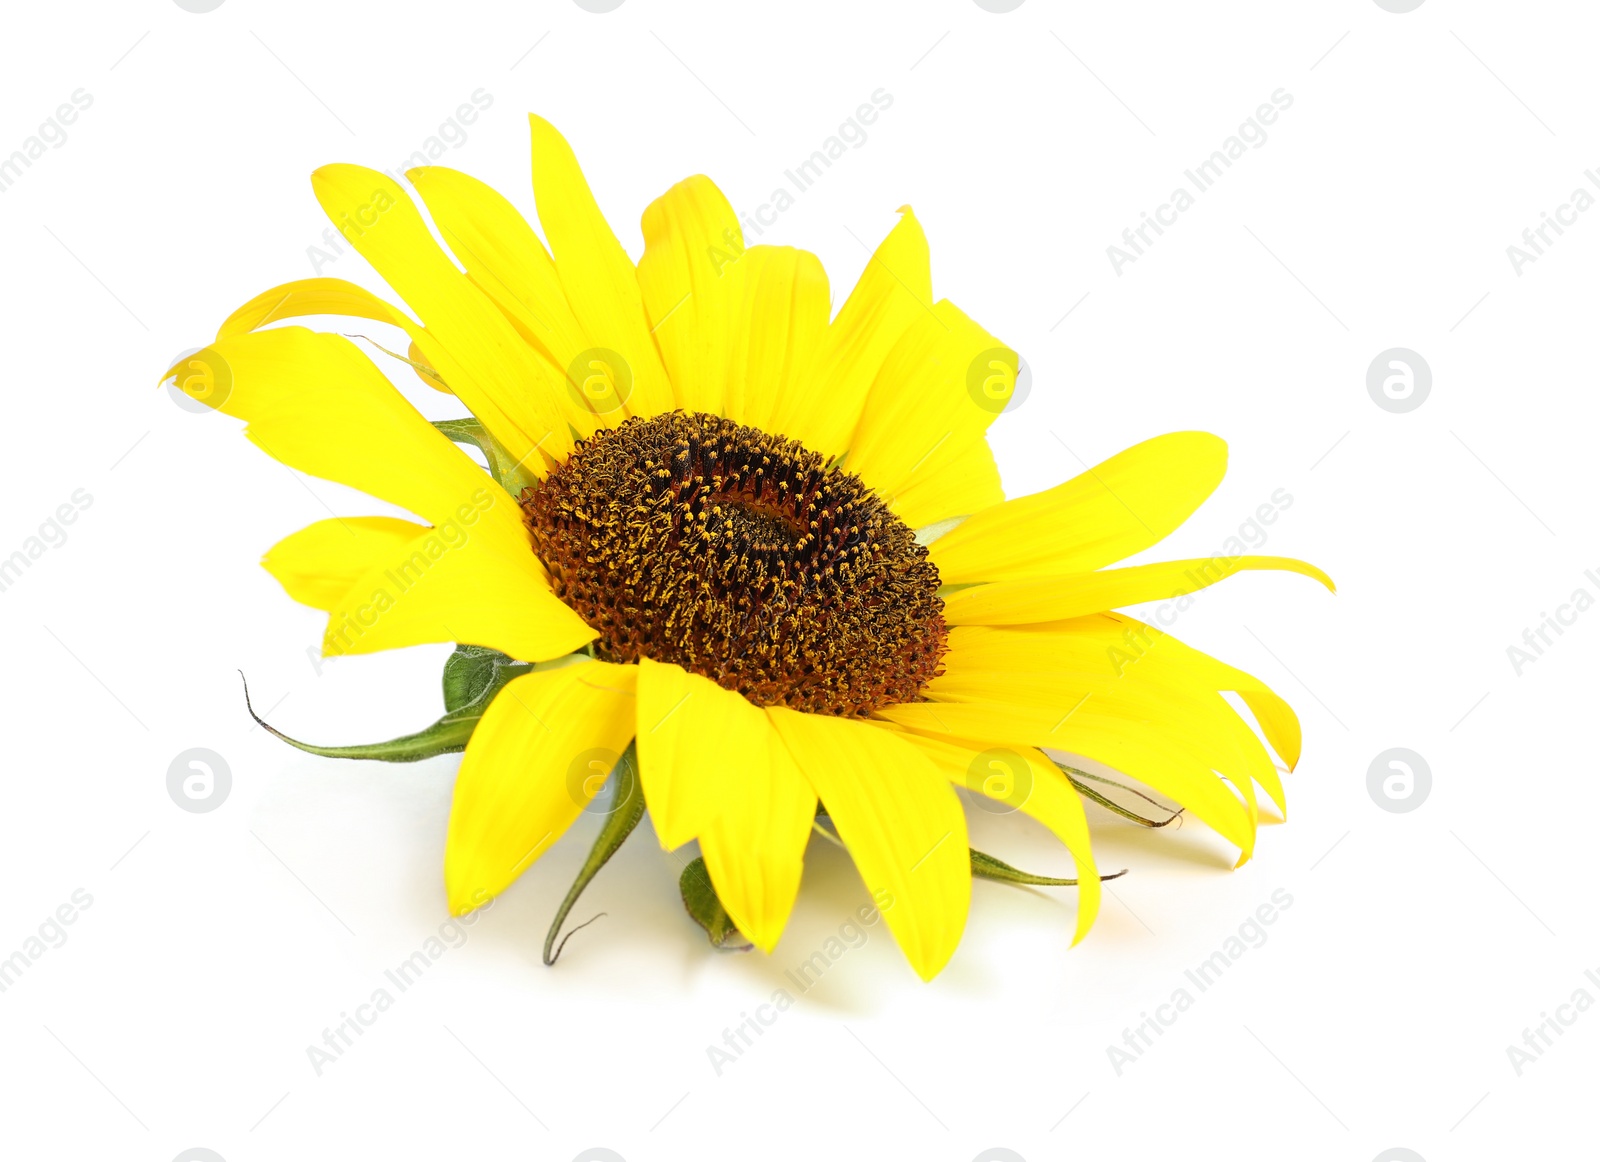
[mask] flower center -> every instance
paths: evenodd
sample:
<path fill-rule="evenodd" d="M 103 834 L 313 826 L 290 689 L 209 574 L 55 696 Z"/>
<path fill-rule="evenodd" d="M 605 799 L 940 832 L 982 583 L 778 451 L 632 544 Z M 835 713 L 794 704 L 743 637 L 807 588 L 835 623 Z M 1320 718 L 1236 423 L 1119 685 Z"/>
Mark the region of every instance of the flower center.
<path fill-rule="evenodd" d="M 551 575 L 554 592 L 600 633 L 596 651 L 606 660 L 630 664 L 645 656 L 703 675 L 761 705 L 781 705 L 805 712 L 863 716 L 885 705 L 916 700 L 923 685 L 938 674 L 946 643 L 938 573 L 912 532 L 857 476 L 833 467 L 798 443 L 707 414 L 678 412 L 628 421 L 580 443 L 566 462 L 520 498 L 535 551 Z"/>

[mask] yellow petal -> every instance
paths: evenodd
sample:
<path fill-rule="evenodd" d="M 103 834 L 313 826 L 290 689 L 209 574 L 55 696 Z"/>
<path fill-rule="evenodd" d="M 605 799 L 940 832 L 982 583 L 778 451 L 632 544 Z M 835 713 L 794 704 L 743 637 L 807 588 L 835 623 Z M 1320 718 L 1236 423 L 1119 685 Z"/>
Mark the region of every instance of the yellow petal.
<path fill-rule="evenodd" d="M 912 322 L 879 369 L 850 442 L 848 466 L 887 500 L 910 524 L 919 525 L 961 512 L 972 512 L 991 502 L 992 491 L 984 488 L 970 498 L 948 495 L 953 480 L 944 480 L 945 493 L 936 511 L 927 505 L 906 513 L 900 495 L 923 478 L 940 478 L 952 465 L 953 453 L 972 449 L 1010 397 L 1016 374 L 1017 356 L 947 300 L 940 302 Z"/>
<path fill-rule="evenodd" d="M 938 448 L 895 496 L 893 508 L 908 525 L 918 529 L 953 517 L 964 517 L 1002 503 L 1005 499 L 997 464 L 985 436 L 977 435 L 960 442 L 953 438 Z"/>
<path fill-rule="evenodd" d="M 218 342 L 206 359 L 225 371 L 208 398 L 223 411 L 249 420 L 248 436 L 288 466 L 359 488 L 427 518 L 437 527 L 419 530 L 410 542 L 373 542 L 366 568 L 331 605 L 323 646 L 327 654 L 361 653 L 429 642 L 463 642 L 493 647 L 534 662 L 569 652 L 596 636 L 575 613 L 554 597 L 523 526 L 520 507 L 473 462 L 416 411 L 348 340 L 293 327 L 241 334 Z"/>
<path fill-rule="evenodd" d="M 414 204 L 393 179 L 375 171 L 352 165 L 328 165 L 313 173 L 313 192 L 336 227 L 416 313 L 437 345 L 429 364 L 517 460 L 533 471 L 544 471 L 544 457 L 562 460 L 571 449 L 571 436 L 556 396 L 565 383 L 551 384 L 548 371 L 501 312 L 441 251 Z"/>
<path fill-rule="evenodd" d="M 971 743 L 908 733 L 904 736 L 927 754 L 952 784 L 988 794 L 989 781 L 973 773 L 983 765 L 997 760 L 1026 772 L 1026 787 L 1013 786 L 1007 794 L 992 796 L 1027 814 L 1049 829 L 1067 848 L 1076 866 L 1079 883 L 1074 946 L 1088 933 L 1098 913 L 1102 893 L 1100 877 L 1093 857 L 1088 824 L 1080 797 L 1060 769 L 1036 749 L 1007 750 L 997 756 L 995 748 L 980 747 Z"/>
<path fill-rule="evenodd" d="M 765 714 L 738 694 L 670 663 L 658 663 L 646 658 L 639 663 L 637 740 L 642 784 L 658 835 L 669 850 L 696 836 L 716 893 L 741 933 L 770 953 L 783 930 L 799 888 L 804 853 L 816 808 L 816 796 L 773 730 Z"/>
<path fill-rule="evenodd" d="M 1028 626 L 986 628 L 957 626 L 950 635 L 952 649 L 959 649 L 960 665 L 1022 673 L 1080 670 L 1121 675 L 1136 673 L 1139 681 L 1181 691 L 1209 690 L 1235 692 L 1246 702 L 1267 738 L 1288 769 L 1294 770 L 1301 752 L 1301 729 L 1293 708 L 1257 678 L 1189 646 L 1154 627 L 1124 614 L 1107 614 Z M 1286 806 L 1274 773 L 1263 783 L 1281 810 Z M 1093 660 L 1082 654 L 1087 648 Z"/>
<path fill-rule="evenodd" d="M 530 115 L 534 191 L 538 214 L 568 302 L 595 347 L 616 353 L 625 362 L 631 386 L 625 403 L 630 415 L 646 416 L 672 410 L 675 405 L 673 392 L 654 345 L 633 264 L 602 215 L 568 143 L 546 120 Z"/>
<path fill-rule="evenodd" d="M 745 292 L 734 326 L 737 344 L 729 370 L 724 414 L 739 423 L 767 431 L 776 431 L 773 418 L 781 403 L 802 390 L 828 329 L 830 306 L 827 277 L 819 260 L 812 253 L 787 247 L 757 246 L 748 248 L 739 262 L 745 267 Z"/>
<path fill-rule="evenodd" d="M 1301 732 L 1296 714 L 1286 701 L 1252 677 L 1230 667 L 1222 667 L 1234 676 L 1218 676 L 1223 688 L 1237 692 L 1254 714 L 1271 744 L 1289 770 L 1293 771 L 1297 766 L 1301 752 Z M 1268 784 L 1268 789 L 1281 810 L 1287 810 L 1281 788 Z M 1252 682 L 1258 689 L 1250 688 Z"/>
<path fill-rule="evenodd" d="M 743 307 L 746 266 L 740 259 L 745 249 L 738 219 L 725 197 L 709 179 L 700 174 L 679 183 L 649 205 L 641 219 L 646 246 L 637 271 L 646 314 L 679 403 L 684 410 L 719 414 L 723 412 L 729 363 L 738 343 L 737 323 Z"/>
<path fill-rule="evenodd" d="M 1157 437 L 1134 446 L 1077 477 L 1045 492 L 1012 500 L 975 514 L 934 543 L 929 550 L 945 584 L 1023 580 L 1098 569 L 1152 546 L 1182 524 L 1218 485 L 1226 467 L 1226 445 L 1213 435 L 1197 432 L 1180 432 Z"/>
<path fill-rule="evenodd" d="M 408 170 L 407 176 L 422 197 L 439 232 L 476 283 L 518 325 L 525 337 L 562 365 L 587 345 L 584 333 L 565 298 L 555 266 L 532 227 L 503 195 L 478 179 L 447 167 L 427 166 Z"/>
<path fill-rule="evenodd" d="M 390 553 L 428 533 L 430 529 L 412 522 L 386 517 L 349 517 L 318 521 L 276 543 L 263 557 L 262 566 L 275 577 L 294 600 L 322 610 L 332 610 L 355 583 L 369 571 L 375 558 Z"/>
<path fill-rule="evenodd" d="M 1249 811 L 1208 765 L 1196 759 L 1180 741 L 1147 723 L 1101 707 L 1093 696 L 1064 708 L 984 702 L 902 704 L 880 710 L 881 717 L 918 732 L 990 740 L 1007 747 L 1046 747 L 1088 757 L 1116 769 L 1181 803 L 1240 849 L 1245 857 L 1253 851 L 1254 831 Z"/>
<path fill-rule="evenodd" d="M 883 916 L 915 971 L 928 981 L 946 965 L 963 932 L 970 901 L 970 859 L 965 818 L 959 801 L 928 758 L 898 734 L 868 722 L 800 713 L 775 706 L 766 711 L 798 766 L 818 794 Z"/>
<path fill-rule="evenodd" d="M 806 447 L 829 458 L 844 454 L 874 379 L 889 354 L 911 323 L 933 311 L 927 238 L 909 207 L 903 207 L 901 220 L 874 252 L 851 294 L 828 329 L 817 358 L 806 380 L 805 389 L 781 400 L 773 416 L 773 430 L 801 441 Z"/>
<path fill-rule="evenodd" d="M 456 778 L 445 857 L 445 879 L 451 914 L 467 913 L 501 892 L 564 834 L 602 784 L 592 777 L 594 761 L 613 764 L 629 741 L 634 727 L 634 667 L 594 662 L 527 674 L 512 681 L 495 697 L 471 738 Z"/>
<path fill-rule="evenodd" d="M 443 239 L 467 271 L 473 283 L 505 314 L 534 352 L 544 374 L 544 390 L 553 392 L 562 411 L 585 437 L 603 423 L 616 423 L 625 415 L 619 408 L 605 418 L 597 417 L 585 398 L 568 382 L 568 373 L 583 352 L 593 346 L 568 304 L 554 265 L 534 230 L 509 201 L 486 184 L 448 167 L 428 166 L 409 170 L 406 174 L 423 199 Z"/>
<path fill-rule="evenodd" d="M 259 294 L 234 311 L 219 328 L 217 338 L 224 338 L 258 329 L 274 321 L 305 316 L 328 315 L 363 318 L 403 328 L 415 328 L 416 324 L 401 311 L 358 285 L 334 278 L 313 278 L 286 283 Z"/>
<path fill-rule="evenodd" d="M 488 520 L 453 519 L 440 528 L 430 529 L 406 544 L 376 553 L 368 570 L 332 606 L 323 642 L 324 655 L 360 654 L 418 644 L 452 642 L 495 648 L 523 661 L 542 661 L 567 655 L 598 635 L 569 607 L 552 594 L 543 568 L 525 538 L 506 537 Z M 496 485 L 493 492 L 515 507 Z"/>
<path fill-rule="evenodd" d="M 521 526 L 520 511 L 471 459 L 419 414 L 351 341 L 296 326 L 238 334 L 216 342 L 204 359 L 216 364 L 210 396 L 202 393 L 205 386 L 186 379 L 181 386 L 225 413 L 249 421 L 245 434 L 270 455 L 293 468 L 364 491 L 439 524 L 458 518 L 462 507 L 490 514 L 484 519 L 509 536 Z"/>
<path fill-rule="evenodd" d="M 1039 707 L 1061 713 L 1092 704 L 1093 711 L 1151 725 L 1209 769 L 1218 771 L 1235 783 L 1253 811 L 1252 779 L 1266 788 L 1281 810 L 1284 805 L 1281 781 L 1258 737 L 1219 692 L 1230 687 L 1224 666 L 1176 641 L 1120 616 L 1098 616 L 1061 624 L 1058 633 L 1040 633 L 1034 627 L 1000 628 L 958 627 L 951 632 L 945 672 L 926 687 L 929 696 L 942 701 L 1000 702 Z"/>
<path fill-rule="evenodd" d="M 1037 710 L 1043 719 L 1067 722 L 1109 720 L 1140 725 L 1192 760 L 1194 770 L 1212 771 L 1234 785 L 1243 801 L 1252 832 L 1258 816 L 1253 783 L 1258 782 L 1281 799 L 1281 785 L 1268 753 L 1247 725 L 1220 694 L 1211 689 L 1175 687 L 1143 680 L 1153 670 L 1131 670 L 1122 679 L 1077 674 L 974 670 L 958 661 L 925 691 L 937 703 L 995 704 Z M 1187 804 L 1183 782 L 1174 782 L 1172 795 Z M 1209 779 L 1202 779 L 1205 793 L 1214 789 Z"/>
<path fill-rule="evenodd" d="M 281 319 L 323 315 L 363 318 L 388 324 L 403 329 L 411 339 L 408 355 L 419 378 L 436 390 L 449 393 L 450 389 L 443 381 L 415 366 L 418 362 L 432 369 L 431 359 L 440 357 L 440 349 L 424 329 L 403 312 L 357 285 L 340 279 L 316 278 L 282 284 L 256 296 L 232 313 L 218 329 L 219 339 L 255 330 Z"/>
<path fill-rule="evenodd" d="M 950 625 L 1024 624 L 1063 620 L 1143 602 L 1181 597 L 1222 580 L 1238 572 L 1250 570 L 1283 570 L 1314 578 L 1333 591 L 1335 585 L 1319 568 L 1295 559 L 1267 556 L 1244 556 L 1229 558 L 1219 556 L 1029 580 L 1001 582 L 960 590 L 945 599 L 945 621 Z"/>
<path fill-rule="evenodd" d="M 1134 632 L 1149 635 L 1162 645 L 1157 661 L 1205 674 L 1217 689 L 1237 692 L 1255 715 L 1266 737 L 1291 771 L 1296 768 L 1301 754 L 1302 736 L 1298 718 L 1291 706 L 1258 678 L 1191 647 L 1171 635 L 1124 615 L 1116 615 L 1119 621 Z M 1282 790 L 1265 783 L 1281 811 L 1285 807 Z"/>
<path fill-rule="evenodd" d="M 1113 615 L 1120 627 L 1137 635 L 1146 635 L 1161 644 L 1160 652 L 1151 654 L 1159 665 L 1171 666 L 1176 672 L 1204 676 L 1216 690 L 1236 692 L 1256 717 L 1263 733 L 1289 770 L 1296 769 L 1301 754 L 1302 736 L 1298 718 L 1291 706 L 1258 678 L 1191 647 L 1172 636 L 1126 615 Z M 1282 813 L 1287 813 L 1284 793 L 1277 774 L 1273 772 L 1261 781 Z"/>
<path fill-rule="evenodd" d="M 443 393 L 452 394 L 448 385 L 439 377 L 427 355 L 414 338 L 405 355 L 413 371 L 420 380 L 429 386 Z"/>
<path fill-rule="evenodd" d="M 1191 647 L 1176 638 L 1126 615 L 1116 614 L 1110 617 L 1117 628 L 1156 643 L 1144 656 L 1155 664 L 1152 681 L 1206 685 L 1216 690 L 1236 692 L 1254 714 L 1263 734 L 1291 772 L 1297 766 L 1301 749 L 1301 732 L 1297 716 L 1287 702 L 1255 677 Z M 1252 761 L 1251 772 L 1287 819 L 1286 799 L 1281 780 L 1270 760 L 1263 764 L 1255 761 L 1257 743 L 1254 734 L 1238 734 L 1239 745 Z"/>
<path fill-rule="evenodd" d="M 658 837 L 668 851 L 694 839 L 715 813 L 725 789 L 742 777 L 748 756 L 764 747 L 768 730 L 761 714 L 742 697 L 676 665 L 640 658 L 638 744 L 642 784 Z M 707 739 L 722 740 L 707 748 Z"/>
<path fill-rule="evenodd" d="M 732 788 L 721 809 L 700 833 L 700 848 L 716 892 L 740 931 L 765 952 L 772 952 L 785 926 L 799 890 L 805 851 L 816 812 L 817 797 L 779 738 L 769 730 L 765 756 L 753 752 L 746 781 Z M 716 740 L 706 739 L 706 745 L 716 746 Z M 763 756 L 768 764 L 763 774 Z"/>

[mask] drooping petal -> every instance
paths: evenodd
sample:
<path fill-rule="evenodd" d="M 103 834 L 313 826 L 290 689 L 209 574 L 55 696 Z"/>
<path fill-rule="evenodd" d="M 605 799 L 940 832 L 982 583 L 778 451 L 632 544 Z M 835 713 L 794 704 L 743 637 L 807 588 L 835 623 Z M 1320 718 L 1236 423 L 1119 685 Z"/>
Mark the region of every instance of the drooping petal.
<path fill-rule="evenodd" d="M 1282 570 L 1312 577 L 1333 592 L 1334 584 L 1319 568 L 1295 559 L 1269 556 L 1246 556 L 1193 559 L 1046 578 L 978 585 L 946 597 L 945 622 L 954 625 L 985 625 L 1026 624 L 1069 619 L 1143 602 L 1181 597 L 1246 570 Z"/>
<path fill-rule="evenodd" d="M 1247 725 L 1217 691 L 1145 681 L 1143 671 L 1132 671 L 1122 679 L 1064 671 L 1047 673 L 978 670 L 957 661 L 946 674 L 928 687 L 927 694 L 938 703 L 996 704 L 1032 708 L 1051 719 L 1068 720 L 1087 710 L 1087 719 L 1111 718 L 1143 725 L 1146 730 L 1160 735 L 1204 769 L 1218 773 L 1238 788 L 1254 828 L 1257 814 L 1252 781 L 1282 793 L 1271 758 Z"/>
<path fill-rule="evenodd" d="M 1220 688 L 1236 692 L 1255 715 L 1265 735 L 1288 769 L 1292 771 L 1298 766 L 1301 750 L 1302 737 L 1297 715 L 1286 701 L 1252 676 L 1218 662 L 1218 680 Z M 1280 810 L 1286 809 L 1282 790 L 1268 785 Z"/>
<path fill-rule="evenodd" d="M 739 337 L 736 328 L 744 303 L 747 266 L 739 259 L 745 248 L 738 218 L 719 189 L 707 178 L 699 174 L 673 186 L 645 210 L 642 221 L 646 247 L 637 268 L 647 318 L 680 406 L 688 411 L 723 414 L 730 361 L 736 353 Z"/>
<path fill-rule="evenodd" d="M 1249 811 L 1210 767 L 1198 759 L 1175 738 L 1152 728 L 1152 724 L 1105 709 L 1091 696 L 1063 708 L 995 702 L 921 703 L 891 706 L 880 711 L 881 717 L 918 732 L 961 738 L 982 738 L 1012 748 L 1045 747 L 1082 755 L 1112 767 L 1179 802 L 1241 850 L 1241 862 L 1254 850 L 1254 830 Z"/>
<path fill-rule="evenodd" d="M 263 557 L 262 564 L 295 600 L 322 610 L 334 609 L 342 597 L 369 571 L 374 560 L 385 553 L 392 553 L 431 531 L 427 527 L 408 521 L 386 517 L 347 517 L 318 521 L 277 542 Z"/>
<path fill-rule="evenodd" d="M 1219 438 L 1202 432 L 1178 432 L 1150 439 L 1045 492 L 1015 499 L 975 514 L 934 543 L 929 550 L 945 584 L 1035 579 L 1098 569 L 1152 546 L 1181 525 L 1218 485 L 1226 467 L 1226 446 Z"/>
<path fill-rule="evenodd" d="M 1060 769 L 1035 748 L 1008 751 L 1000 760 L 1021 765 L 1027 772 L 1027 787 L 1015 788 L 1001 799 L 1044 825 L 1066 846 L 1076 866 L 1079 879 L 1077 917 L 1073 945 L 1084 939 L 1098 914 L 1102 891 L 1100 877 L 1093 857 L 1088 823 L 1081 800 Z M 991 749 L 970 743 L 907 732 L 906 737 L 927 754 L 951 783 L 981 792 L 986 788 L 983 779 L 973 777 L 976 763 L 991 761 Z"/>
<path fill-rule="evenodd" d="M 945 966 L 959 941 L 970 905 L 971 881 L 967 829 L 961 805 L 932 762 L 905 739 L 880 726 L 856 720 L 806 714 L 772 706 L 766 711 L 794 760 L 818 794 L 903 952 L 919 975 L 929 980 Z"/>
<path fill-rule="evenodd" d="M 1037 625 L 993 628 L 958 627 L 951 632 L 950 643 L 958 648 L 962 668 L 997 669 L 1018 673 L 1055 673 L 1075 671 L 1137 675 L 1137 680 L 1162 689 L 1191 694 L 1196 691 L 1228 691 L 1237 693 L 1255 715 L 1264 735 L 1290 771 L 1297 766 L 1301 751 L 1301 732 L 1298 719 L 1291 706 L 1259 679 L 1191 647 L 1170 634 L 1124 614 L 1113 613 Z M 1286 806 L 1275 772 L 1262 782 L 1281 811 Z"/>
<path fill-rule="evenodd" d="M 533 181 L 537 210 L 568 303 L 594 345 L 617 354 L 625 361 L 631 386 L 625 404 L 630 415 L 649 416 L 673 409 L 675 398 L 651 336 L 634 265 L 602 215 L 569 145 L 553 126 L 537 116 L 530 116 Z"/>
<path fill-rule="evenodd" d="M 1120 624 L 1135 633 L 1146 635 L 1161 643 L 1162 648 L 1156 660 L 1208 676 L 1217 689 L 1237 692 L 1256 716 L 1268 740 L 1291 771 L 1296 768 L 1301 754 L 1302 736 L 1298 718 L 1291 706 L 1258 678 L 1191 647 L 1172 636 L 1126 615 L 1114 615 Z M 1274 797 L 1281 810 L 1284 806 L 1281 790 Z"/>
<path fill-rule="evenodd" d="M 1281 809 L 1285 808 L 1281 782 L 1270 758 L 1249 725 L 1221 695 L 1220 691 L 1257 682 L 1241 673 L 1236 681 L 1227 667 L 1165 635 L 1119 615 L 1100 615 L 1055 624 L 1054 631 L 1031 627 L 956 627 L 950 634 L 945 673 L 928 685 L 929 696 L 945 702 L 1001 702 L 1035 706 L 1063 713 L 1083 705 L 1136 722 L 1146 722 L 1208 768 L 1228 776 L 1252 807 L 1251 779 L 1261 784 Z"/>
<path fill-rule="evenodd" d="M 414 204 L 397 183 L 382 173 L 352 165 L 328 165 L 313 173 L 313 191 L 334 225 L 417 314 L 435 344 L 433 368 L 517 461 L 536 473 L 545 470 L 545 456 L 559 462 L 571 449 L 571 435 L 558 402 L 565 382 L 552 382 L 549 366 L 541 362 L 503 314 L 442 252 Z"/>
<path fill-rule="evenodd" d="M 748 248 L 739 261 L 745 268 L 744 295 L 734 326 L 737 343 L 728 374 L 724 414 L 740 424 L 775 432 L 774 417 L 782 403 L 801 391 L 828 331 L 830 307 L 827 277 L 819 260 L 812 253 L 787 247 L 757 246 Z"/>
<path fill-rule="evenodd" d="M 1175 671 L 1204 676 L 1217 690 L 1237 693 L 1255 716 L 1268 741 L 1291 772 L 1297 767 L 1301 753 L 1302 735 L 1298 717 L 1290 705 L 1258 678 L 1189 646 L 1173 636 L 1124 614 L 1111 615 L 1120 628 L 1160 643 L 1161 651 L 1152 655 L 1159 665 L 1171 666 Z M 1286 814 L 1286 801 L 1275 772 L 1263 784 L 1280 810 Z"/>
<path fill-rule="evenodd" d="M 909 207 L 901 207 L 901 219 L 875 251 L 852 292 L 829 327 L 803 389 L 780 400 L 772 418 L 772 430 L 795 439 L 827 458 L 845 453 L 872 384 L 885 359 L 912 322 L 933 310 L 927 238 Z"/>
<path fill-rule="evenodd" d="M 456 779 L 445 857 L 445 880 L 451 914 L 459 915 L 478 907 L 504 890 L 569 828 L 602 784 L 593 776 L 596 762 L 615 761 L 630 739 L 634 726 L 634 667 L 591 662 L 527 674 L 512 681 L 496 696 L 470 739 Z"/>
<path fill-rule="evenodd" d="M 1214 780 L 1199 772 L 1210 772 L 1227 780 L 1240 792 L 1252 835 L 1259 819 L 1253 781 L 1274 785 L 1277 778 L 1269 754 L 1231 706 L 1214 690 L 1148 681 L 1145 672 L 1130 666 L 1120 678 L 1103 672 L 981 670 L 947 656 L 947 673 L 927 686 L 926 693 L 939 704 L 999 705 L 1036 710 L 1042 721 L 1057 721 L 1060 731 L 1105 722 L 1136 724 L 1190 760 L 1181 768 L 1194 774 L 1206 794 L 1214 790 Z M 1187 805 L 1195 792 L 1193 784 L 1177 781 L 1158 786 Z M 1100 754 L 1050 741 L 1036 744 L 1068 749 L 1107 762 Z"/>

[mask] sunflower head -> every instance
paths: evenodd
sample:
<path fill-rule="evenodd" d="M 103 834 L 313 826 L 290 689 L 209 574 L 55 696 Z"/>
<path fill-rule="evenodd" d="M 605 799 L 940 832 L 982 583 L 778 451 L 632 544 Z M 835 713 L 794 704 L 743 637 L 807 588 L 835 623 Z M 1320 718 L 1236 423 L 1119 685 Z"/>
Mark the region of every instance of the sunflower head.
<path fill-rule="evenodd" d="M 1186 595 L 1244 570 L 1282 569 L 1328 580 L 1302 561 L 1237 554 L 1111 568 L 1174 532 L 1220 482 L 1227 454 L 1218 438 L 1186 431 L 1150 439 L 1045 492 L 1007 501 L 985 432 L 1016 397 L 1017 353 L 932 289 L 927 238 L 906 206 L 836 313 L 820 261 L 800 249 L 745 244 L 738 215 L 708 178 L 683 180 L 646 209 L 638 261 L 618 243 L 563 137 L 533 117 L 534 200 L 543 238 L 506 198 L 462 173 L 431 166 L 407 174 L 425 208 L 385 174 L 344 164 L 317 170 L 312 187 L 329 216 L 410 311 L 347 281 L 316 277 L 268 290 L 227 318 L 201 364 L 176 367 L 177 391 L 247 421 L 251 440 L 290 467 L 358 488 L 409 514 L 323 520 L 273 545 L 263 562 L 294 598 L 328 613 L 323 652 L 343 655 L 445 641 L 459 644 L 445 675 L 446 715 L 433 728 L 375 747 L 304 747 L 325 755 L 413 760 L 463 748 L 446 843 L 445 890 L 452 911 L 468 911 L 507 888 L 595 803 L 597 754 L 641 794 L 617 795 L 572 899 L 647 810 L 664 848 L 698 844 L 684 898 L 720 944 L 734 928 L 770 952 L 794 907 L 808 844 L 818 829 L 845 845 L 912 967 L 930 978 L 950 959 L 966 922 L 973 876 L 1078 886 L 1077 939 L 1094 920 L 1100 892 L 1081 795 L 1110 802 L 1082 755 L 1182 804 L 1248 859 L 1256 839 L 1259 786 L 1281 811 L 1283 790 L 1268 744 L 1291 769 L 1301 750 L 1295 713 L 1260 681 L 1115 610 Z M 1066 845 L 1075 877 L 1033 877 L 971 847 L 958 787 L 1027 814 Z M 454 398 L 464 416 L 431 424 L 352 339 L 277 322 L 333 314 L 400 333 L 377 350 L 386 366 Z M 1222 694 L 1237 693 L 1258 722 L 1259 736 Z M 456 444 L 477 444 L 489 474 Z"/>
<path fill-rule="evenodd" d="M 937 573 L 912 531 L 864 483 L 793 441 L 710 414 L 674 412 L 626 421 L 579 444 L 567 461 L 521 498 L 535 551 L 550 572 L 552 590 L 597 631 L 596 654 L 605 660 L 631 664 L 646 656 L 703 675 L 759 706 L 782 706 L 817 714 L 866 716 L 880 707 L 913 700 L 938 670 L 946 641 Z"/>

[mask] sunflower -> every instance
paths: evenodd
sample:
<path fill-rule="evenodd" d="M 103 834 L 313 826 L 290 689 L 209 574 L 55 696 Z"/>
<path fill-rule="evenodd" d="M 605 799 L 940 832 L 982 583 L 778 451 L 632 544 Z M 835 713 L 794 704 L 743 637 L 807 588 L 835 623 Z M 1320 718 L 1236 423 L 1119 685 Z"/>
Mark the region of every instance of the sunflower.
<path fill-rule="evenodd" d="M 228 317 L 213 344 L 175 371 L 179 388 L 248 423 L 247 437 L 284 465 L 364 491 L 417 516 L 321 520 L 272 546 L 263 563 L 292 597 L 329 614 L 321 650 L 330 657 L 452 641 L 508 663 L 467 728 L 449 823 L 444 875 L 450 910 L 461 914 L 504 891 L 590 807 L 608 769 L 634 764 L 656 833 L 669 851 L 696 840 L 717 901 L 747 940 L 771 952 L 795 903 L 807 842 L 822 818 L 849 853 L 911 965 L 926 980 L 948 963 L 966 922 L 975 867 L 958 786 L 1033 817 L 1063 842 L 1079 870 L 1078 940 L 1093 922 L 1100 894 L 1078 779 L 1056 757 L 1085 755 L 1180 803 L 1250 857 L 1258 824 L 1257 784 L 1282 811 L 1283 788 L 1267 748 L 1222 693 L 1236 692 L 1290 770 L 1301 748 L 1295 713 L 1260 681 L 1114 609 L 1191 592 L 1244 569 L 1286 569 L 1332 584 L 1310 564 L 1245 555 L 1107 569 L 1173 532 L 1221 481 L 1226 445 L 1198 431 L 1157 436 L 1046 492 L 1006 501 L 985 430 L 1014 393 L 1018 356 L 931 287 L 925 232 L 906 206 L 836 315 L 819 259 L 797 248 L 745 244 L 737 214 L 707 177 L 683 180 L 645 209 L 643 257 L 635 264 L 607 224 L 567 142 L 542 118 L 530 118 L 538 235 L 507 199 L 468 175 L 432 165 L 407 172 L 447 252 L 406 190 L 380 171 L 334 164 L 313 174 L 314 194 L 345 239 L 367 259 L 412 313 L 345 281 L 318 277 L 270 289 Z M 410 337 L 404 359 L 430 388 L 455 395 L 471 418 L 430 424 L 350 337 L 271 323 L 314 314 L 390 324 Z M 490 472 L 457 445 L 478 444 Z"/>

